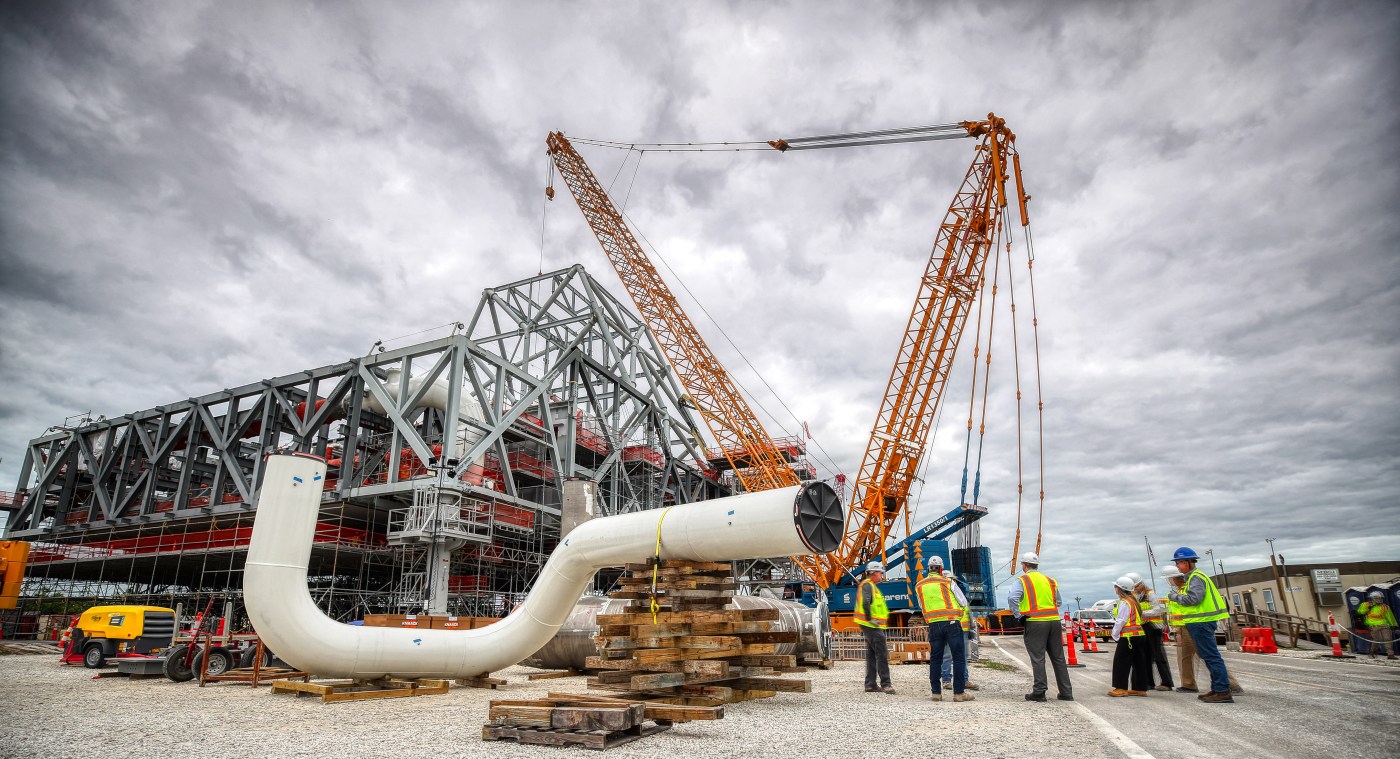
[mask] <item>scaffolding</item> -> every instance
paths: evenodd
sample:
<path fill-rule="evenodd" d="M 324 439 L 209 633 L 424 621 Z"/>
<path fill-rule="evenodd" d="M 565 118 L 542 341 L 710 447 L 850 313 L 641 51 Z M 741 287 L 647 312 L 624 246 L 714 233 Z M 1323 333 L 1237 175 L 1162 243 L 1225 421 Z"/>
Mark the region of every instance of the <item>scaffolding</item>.
<path fill-rule="evenodd" d="M 72 614 L 97 603 L 120 602 L 201 608 L 210 595 L 239 596 L 264 453 L 281 448 L 323 456 L 329 466 L 308 574 L 312 596 L 331 617 L 344 620 L 421 605 L 426 581 L 423 544 L 411 536 L 444 529 L 462 532 L 448 569 L 449 610 L 469 616 L 503 616 L 521 601 L 559 538 L 562 483 L 571 477 L 598 481 L 603 516 L 726 495 L 695 432 L 698 428 L 660 349 L 642 323 L 582 269 L 577 266 L 485 290 L 470 320 L 452 335 L 119 416 L 79 419 L 29 441 L 15 492 L 0 503 L 10 513 L 5 537 L 34 543 L 20 607 L 1 616 L 5 635 L 34 634 L 39 614 Z M 428 520 L 421 494 L 434 483 L 448 483 L 460 497 L 449 517 Z M 437 382 L 450 389 L 444 407 L 423 406 L 424 388 Z M 481 408 L 480 420 L 462 411 L 473 397 Z"/>

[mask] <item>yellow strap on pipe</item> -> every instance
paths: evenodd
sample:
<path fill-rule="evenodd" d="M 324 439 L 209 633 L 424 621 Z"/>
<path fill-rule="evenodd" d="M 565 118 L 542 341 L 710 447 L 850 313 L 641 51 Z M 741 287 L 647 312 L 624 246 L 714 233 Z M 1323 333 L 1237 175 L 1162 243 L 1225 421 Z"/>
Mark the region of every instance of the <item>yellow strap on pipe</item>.
<path fill-rule="evenodd" d="M 662 513 L 658 521 L 655 549 L 654 554 L 653 575 L 651 589 L 650 608 L 653 624 L 656 624 L 659 607 L 656 601 L 656 596 L 658 580 L 661 542 L 662 529 L 662 525 L 667 514 L 672 507 L 667 507 Z"/>

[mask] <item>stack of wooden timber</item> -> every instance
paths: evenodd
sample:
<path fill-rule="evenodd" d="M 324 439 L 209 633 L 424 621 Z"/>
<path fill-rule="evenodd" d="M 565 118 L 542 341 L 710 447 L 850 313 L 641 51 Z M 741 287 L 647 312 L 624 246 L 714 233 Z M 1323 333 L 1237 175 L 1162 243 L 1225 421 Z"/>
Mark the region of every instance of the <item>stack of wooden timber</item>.
<path fill-rule="evenodd" d="M 927 664 L 930 660 L 930 645 L 926 642 L 890 642 L 889 647 L 889 663 L 894 664 Z"/>
<path fill-rule="evenodd" d="M 589 690 L 614 692 L 618 697 L 712 709 L 727 703 L 770 697 L 779 692 L 811 692 L 811 681 L 779 677 L 783 673 L 805 672 L 792 655 L 777 655 L 779 645 L 797 642 L 798 631 L 779 632 L 771 630 L 780 613 L 775 609 L 742 610 L 726 608 L 738 585 L 731 581 L 729 564 L 654 559 L 644 564 L 629 564 L 612 598 L 630 601 L 621 614 L 600 614 L 598 644 L 603 655 L 587 658 L 588 669 L 600 671 L 587 682 Z"/>
<path fill-rule="evenodd" d="M 520 743 L 567 746 L 576 745 L 602 750 L 669 729 L 670 723 L 647 724 L 646 708 L 643 704 L 580 696 L 527 700 L 495 700 L 490 703 L 489 721 L 483 728 L 483 741 L 514 740 Z"/>

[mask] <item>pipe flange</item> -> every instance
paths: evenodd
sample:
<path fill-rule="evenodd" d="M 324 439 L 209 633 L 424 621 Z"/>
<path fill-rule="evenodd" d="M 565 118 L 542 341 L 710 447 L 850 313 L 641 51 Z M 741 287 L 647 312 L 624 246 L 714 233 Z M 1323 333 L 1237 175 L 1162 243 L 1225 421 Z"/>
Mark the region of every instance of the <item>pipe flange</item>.
<path fill-rule="evenodd" d="M 824 482 L 814 481 L 803 485 L 795 500 L 794 519 L 800 538 L 813 553 L 827 553 L 839 547 L 844 536 L 844 510 L 839 498 L 833 488 Z"/>

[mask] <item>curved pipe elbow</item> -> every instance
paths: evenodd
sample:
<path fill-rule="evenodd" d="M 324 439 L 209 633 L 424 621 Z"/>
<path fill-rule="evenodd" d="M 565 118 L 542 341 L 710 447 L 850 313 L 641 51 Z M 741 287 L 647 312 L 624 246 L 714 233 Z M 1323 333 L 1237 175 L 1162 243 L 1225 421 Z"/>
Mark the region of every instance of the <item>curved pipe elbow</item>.
<path fill-rule="evenodd" d="M 594 519 L 575 528 L 549 557 L 526 600 L 501 622 L 472 631 L 420 630 L 350 626 L 327 618 L 313 602 L 305 581 L 326 463 L 317 458 L 299 454 L 274 454 L 268 458 L 245 569 L 245 604 L 256 630 L 278 656 L 296 667 L 321 676 L 369 679 L 387 676 L 456 678 L 483 675 L 520 662 L 546 644 L 572 612 L 576 601 L 599 568 L 646 560 L 658 552 L 662 558 L 704 561 L 723 561 L 825 552 L 836 548 L 844 519 L 839 501 L 827 485 L 816 483 L 674 507 Z"/>

